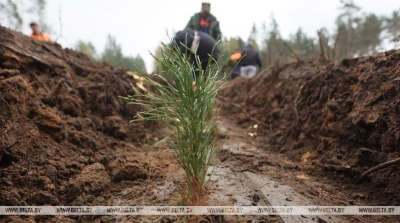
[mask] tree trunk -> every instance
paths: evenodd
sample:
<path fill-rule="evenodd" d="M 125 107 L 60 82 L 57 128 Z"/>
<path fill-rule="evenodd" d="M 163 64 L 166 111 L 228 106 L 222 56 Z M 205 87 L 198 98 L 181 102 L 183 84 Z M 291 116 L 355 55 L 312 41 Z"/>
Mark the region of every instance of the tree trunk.
<path fill-rule="evenodd" d="M 271 38 L 271 48 L 270 63 L 271 67 L 274 67 L 275 63 L 275 59 L 276 47 L 276 42 L 275 37 L 276 39 L 276 34 L 274 33 L 272 33 Z"/>
<path fill-rule="evenodd" d="M 346 53 L 346 57 L 352 57 L 351 52 L 352 52 L 351 48 L 352 50 L 352 24 L 351 26 L 352 20 L 351 15 L 349 15 L 348 18 L 348 31 L 347 42 Z"/>

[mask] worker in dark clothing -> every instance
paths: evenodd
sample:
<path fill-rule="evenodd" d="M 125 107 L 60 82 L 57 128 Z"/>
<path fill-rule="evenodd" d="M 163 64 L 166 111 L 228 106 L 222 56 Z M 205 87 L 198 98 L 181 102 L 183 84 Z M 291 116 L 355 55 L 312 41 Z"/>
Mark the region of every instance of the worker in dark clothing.
<path fill-rule="evenodd" d="M 207 68 L 208 61 L 210 57 L 208 56 L 212 54 L 214 60 L 213 61 L 218 59 L 219 51 L 218 47 L 213 48 L 215 47 L 216 41 L 213 37 L 206 33 L 201 31 L 197 31 L 189 28 L 187 28 L 178 32 L 173 39 L 179 47 L 180 52 L 189 56 L 195 67 L 198 68 L 197 64 L 194 59 L 194 56 L 197 55 L 201 63 L 201 69 L 204 70 Z M 198 78 L 198 72 L 196 72 L 196 83 Z"/>
<path fill-rule="evenodd" d="M 242 51 L 242 56 L 243 56 L 239 64 L 240 66 L 240 72 L 241 76 L 244 76 L 250 78 L 254 77 L 256 74 L 257 69 L 256 66 L 257 65 L 261 68 L 262 65 L 261 62 L 258 51 L 255 50 L 252 45 L 248 44 Z"/>
<path fill-rule="evenodd" d="M 201 12 L 194 14 L 191 18 L 186 27 L 186 28 L 190 28 L 194 30 L 201 31 L 209 34 L 216 40 L 221 37 L 220 27 L 218 22 L 215 16 L 213 16 L 210 12 L 210 3 L 202 3 L 202 7 Z"/>

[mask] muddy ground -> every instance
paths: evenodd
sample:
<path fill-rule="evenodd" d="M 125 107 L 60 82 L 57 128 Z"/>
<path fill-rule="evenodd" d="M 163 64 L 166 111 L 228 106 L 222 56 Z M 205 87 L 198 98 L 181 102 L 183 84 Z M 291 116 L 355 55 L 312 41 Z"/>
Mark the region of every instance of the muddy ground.
<path fill-rule="evenodd" d="M 394 165 L 371 174 L 360 182 L 355 181 L 363 171 L 379 164 L 399 157 L 400 122 L 399 76 L 400 52 L 391 51 L 381 55 L 342 61 L 336 64 L 321 64 L 317 62 L 304 62 L 262 72 L 252 80 L 238 78 L 225 86 L 218 98 L 220 134 L 225 143 L 210 175 L 209 205 L 399 205 L 399 166 Z M 0 205 L 175 205 L 185 176 L 166 147 L 150 147 L 169 133 L 157 122 L 127 123 L 141 107 L 130 105 L 117 97 L 135 93 L 129 83 L 140 91 L 149 89 L 125 70 L 114 68 L 106 63 L 94 62 L 84 55 L 54 43 L 42 43 L 0 26 Z M 214 222 L 400 222 L 397 217 L 321 216 L 317 217 L 303 216 L 284 217 L 274 216 L 227 216 L 214 218 Z M 177 217 L 104 216 L 85 217 L 63 216 L 0 216 L 0 222 L 177 222 Z"/>

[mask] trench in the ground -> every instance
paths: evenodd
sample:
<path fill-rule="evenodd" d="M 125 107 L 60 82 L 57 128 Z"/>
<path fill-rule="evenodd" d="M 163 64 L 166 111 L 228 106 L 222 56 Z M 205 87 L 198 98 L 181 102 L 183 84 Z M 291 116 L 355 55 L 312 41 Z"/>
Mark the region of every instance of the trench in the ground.
<path fill-rule="evenodd" d="M 340 199 L 348 200 L 345 195 L 334 194 L 327 195 L 327 193 L 338 193 L 333 190 L 325 189 L 332 187 L 329 181 L 322 181 L 302 174 L 301 170 L 296 170 L 280 166 L 284 157 L 278 158 L 276 154 L 257 148 L 255 140 L 247 134 L 247 130 L 236 126 L 230 122 L 224 121 L 219 123 L 221 135 L 225 136 L 218 158 L 214 164 L 209 169 L 207 176 L 209 181 L 207 201 L 207 205 L 214 206 L 324 206 L 337 205 Z M 216 222 L 277 222 L 281 223 L 308 222 L 372 222 L 380 222 L 384 219 L 394 223 L 394 217 L 382 218 L 344 216 L 332 216 L 282 215 L 224 216 Z M 175 165 L 168 168 L 165 178 L 153 185 L 148 185 L 142 199 L 154 199 L 162 205 L 175 205 L 184 181 L 184 171 Z M 162 219 L 168 219 L 168 222 L 174 222 L 180 217 L 172 216 L 156 216 L 147 218 L 157 222 Z M 126 188 L 114 197 L 127 198 L 126 191 L 131 189 Z M 279 174 L 283 176 L 285 180 L 280 180 Z M 322 196 L 326 196 L 326 199 L 317 199 Z M 160 151 L 160 156 L 166 152 Z M 301 177 L 296 179 L 296 175 Z M 337 201 L 331 200 L 332 197 Z"/>

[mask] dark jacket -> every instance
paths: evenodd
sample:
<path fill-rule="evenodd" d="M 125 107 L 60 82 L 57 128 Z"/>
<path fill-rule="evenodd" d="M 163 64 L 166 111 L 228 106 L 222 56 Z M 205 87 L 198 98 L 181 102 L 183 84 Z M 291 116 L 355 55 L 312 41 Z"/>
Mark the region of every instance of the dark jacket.
<path fill-rule="evenodd" d="M 219 35 L 220 39 L 221 37 L 221 33 L 219 23 L 216 18 L 216 17 L 211 14 L 209 16 L 210 21 L 209 32 L 209 33 L 213 38 L 217 40 Z M 199 30 L 200 26 L 200 23 L 201 13 L 197 13 L 193 15 L 187 25 L 186 28 L 190 28 L 194 30 Z"/>
<path fill-rule="evenodd" d="M 207 64 L 209 59 L 209 55 L 211 55 L 213 49 L 215 44 L 216 44 L 216 40 L 213 37 L 206 33 L 199 31 L 198 30 L 198 35 L 200 39 L 199 45 L 196 52 L 201 62 L 203 69 L 205 68 Z M 193 29 L 187 28 L 185 30 L 179 31 L 173 39 L 177 43 L 179 47 L 181 52 L 185 54 L 194 56 L 192 52 L 189 50 L 191 48 L 192 42 L 193 42 L 195 33 Z M 218 59 L 219 51 L 219 50 L 216 46 L 213 53 L 213 57 L 216 61 Z M 182 43 L 189 48 L 189 49 L 187 49 L 179 43 Z"/>
<path fill-rule="evenodd" d="M 262 66 L 259 54 L 251 45 L 247 45 L 242 51 L 242 56 L 243 56 L 239 64 L 240 66 L 257 65 L 260 67 Z"/>

